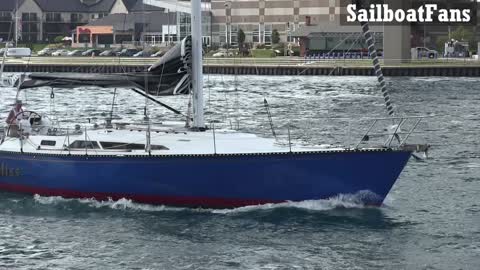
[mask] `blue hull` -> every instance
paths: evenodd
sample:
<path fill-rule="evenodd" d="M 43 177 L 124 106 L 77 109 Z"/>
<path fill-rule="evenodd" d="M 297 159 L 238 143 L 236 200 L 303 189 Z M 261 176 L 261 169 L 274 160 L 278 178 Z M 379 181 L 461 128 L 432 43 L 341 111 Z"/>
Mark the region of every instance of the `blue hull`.
<path fill-rule="evenodd" d="M 144 203 L 190 206 L 217 207 L 235 207 L 255 204 L 324 199 L 343 194 L 354 194 L 366 191 L 375 195 L 362 198 L 365 203 L 377 205 L 381 204 L 406 164 L 412 153 L 404 151 L 380 150 L 371 151 L 354 151 L 242 155 L 219 155 L 139 157 L 42 155 L 0 152 L 0 190 L 72 198 L 95 198 L 100 200 L 125 198 Z"/>

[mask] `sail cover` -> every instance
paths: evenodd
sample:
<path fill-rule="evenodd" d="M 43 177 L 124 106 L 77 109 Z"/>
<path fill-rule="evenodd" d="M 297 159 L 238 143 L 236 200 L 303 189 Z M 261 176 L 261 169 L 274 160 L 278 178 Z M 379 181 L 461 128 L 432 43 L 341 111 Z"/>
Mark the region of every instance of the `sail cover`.
<path fill-rule="evenodd" d="M 27 80 L 23 81 L 20 86 L 20 89 L 26 89 L 46 86 L 50 87 L 73 88 L 83 86 L 114 87 L 131 87 L 140 89 L 151 95 L 161 96 L 166 95 L 189 94 L 191 87 L 191 37 L 189 36 L 169 50 L 154 64 L 149 67 L 146 71 L 138 72 L 112 74 L 92 73 L 33 73 L 29 75 Z"/>

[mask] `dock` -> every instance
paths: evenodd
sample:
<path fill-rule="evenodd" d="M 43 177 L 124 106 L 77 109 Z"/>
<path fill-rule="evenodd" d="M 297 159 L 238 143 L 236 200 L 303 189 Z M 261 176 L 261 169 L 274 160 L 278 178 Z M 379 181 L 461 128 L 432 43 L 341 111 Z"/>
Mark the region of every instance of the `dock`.
<path fill-rule="evenodd" d="M 204 58 L 204 74 L 211 74 L 289 76 L 324 76 L 328 75 L 335 76 L 375 76 L 370 60 L 345 59 L 327 60 L 312 60 L 295 57 L 278 57 L 273 59 L 251 58 Z M 87 57 L 29 57 L 31 58 L 7 59 L 4 72 L 28 73 L 35 72 L 69 72 L 92 73 L 121 73 L 142 71 L 159 59 L 152 58 L 134 58 L 100 57 L 93 58 Z M 480 77 L 480 61 L 467 59 L 438 59 L 411 62 L 395 66 L 383 66 L 383 72 L 385 76 L 419 76 L 423 77 L 430 76 L 457 77 Z"/>

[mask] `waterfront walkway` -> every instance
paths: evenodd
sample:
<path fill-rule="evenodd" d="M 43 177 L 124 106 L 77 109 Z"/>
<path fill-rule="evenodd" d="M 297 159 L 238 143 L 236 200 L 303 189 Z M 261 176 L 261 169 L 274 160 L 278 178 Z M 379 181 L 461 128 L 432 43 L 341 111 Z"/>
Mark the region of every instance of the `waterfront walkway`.
<path fill-rule="evenodd" d="M 306 59 L 298 57 L 278 57 L 274 58 L 204 58 L 204 72 L 212 74 L 266 75 L 330 75 L 343 76 L 347 75 L 366 76 L 374 76 L 371 60 L 365 59 Z M 141 71 L 158 60 L 158 58 L 136 58 L 130 57 L 126 58 L 110 57 L 39 57 L 34 56 L 27 58 L 7 58 L 5 72 L 81 72 L 90 73 L 94 72 L 115 73 Z M 424 60 L 415 60 L 395 66 L 384 66 L 384 76 L 480 76 L 480 61 L 471 59 L 426 59 Z"/>
<path fill-rule="evenodd" d="M 231 58 L 204 58 L 204 65 L 236 65 L 281 66 L 323 66 L 336 67 L 340 66 L 345 67 L 363 67 L 361 66 L 371 67 L 372 64 L 370 59 L 309 59 L 298 57 L 255 58 L 248 57 L 246 58 L 238 57 L 240 58 L 229 57 Z M 33 57 L 15 58 L 6 58 L 6 64 L 34 64 L 69 65 L 80 65 L 84 64 L 91 65 L 148 65 L 155 63 L 159 58 L 148 57 L 144 58 L 126 57 L 68 57 L 64 56 L 54 57 L 53 56 L 45 57 L 31 56 Z M 480 61 L 467 58 L 452 59 L 454 58 L 441 58 L 439 59 L 432 59 L 412 60 L 407 63 L 400 64 L 399 66 L 467 66 L 480 66 Z"/>

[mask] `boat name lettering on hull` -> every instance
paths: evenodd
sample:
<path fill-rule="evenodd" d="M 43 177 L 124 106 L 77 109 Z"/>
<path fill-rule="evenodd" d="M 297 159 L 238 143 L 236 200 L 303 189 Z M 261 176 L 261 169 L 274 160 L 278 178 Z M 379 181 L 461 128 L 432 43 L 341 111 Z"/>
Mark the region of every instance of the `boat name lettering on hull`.
<path fill-rule="evenodd" d="M 0 176 L 3 177 L 17 177 L 21 176 L 21 169 L 19 168 L 12 168 L 8 167 L 8 165 L 4 163 L 1 163 L 0 166 Z"/>

